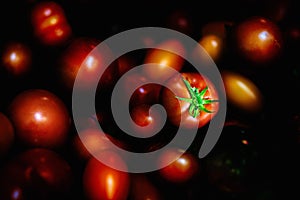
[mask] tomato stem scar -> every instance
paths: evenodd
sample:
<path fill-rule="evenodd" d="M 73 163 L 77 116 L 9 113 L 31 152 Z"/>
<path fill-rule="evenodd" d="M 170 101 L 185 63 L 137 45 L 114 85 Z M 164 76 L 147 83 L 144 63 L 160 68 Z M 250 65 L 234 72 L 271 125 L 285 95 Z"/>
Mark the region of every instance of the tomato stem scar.
<path fill-rule="evenodd" d="M 205 98 L 204 96 L 207 90 L 208 90 L 208 86 L 206 86 L 203 90 L 199 91 L 199 89 L 195 87 L 191 87 L 190 83 L 183 77 L 182 78 L 182 79 L 185 85 L 186 86 L 191 97 L 192 98 L 186 98 L 175 96 L 177 99 L 190 103 L 189 110 L 189 114 L 193 117 L 195 118 L 199 116 L 201 111 L 203 111 L 208 113 L 212 113 L 215 111 L 211 111 L 205 108 L 206 103 L 207 104 L 211 104 L 217 102 L 219 102 L 219 100 L 214 100 Z"/>

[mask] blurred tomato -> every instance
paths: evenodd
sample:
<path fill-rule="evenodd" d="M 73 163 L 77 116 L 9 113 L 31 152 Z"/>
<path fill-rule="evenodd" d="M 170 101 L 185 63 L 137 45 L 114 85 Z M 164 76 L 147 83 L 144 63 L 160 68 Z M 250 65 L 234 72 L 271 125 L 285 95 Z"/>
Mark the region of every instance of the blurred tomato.
<path fill-rule="evenodd" d="M 1 157 L 6 154 L 12 145 L 14 140 L 14 129 L 10 121 L 4 114 L 0 112 L 0 157 Z"/>
<path fill-rule="evenodd" d="M 44 147 L 55 148 L 60 146 L 64 143 L 67 138 L 68 133 L 70 124 L 70 117 L 67 109 L 63 101 L 58 97 L 49 91 L 37 89 L 33 89 L 31 90 L 27 90 L 17 95 L 12 101 L 9 109 L 9 113 L 16 132 L 16 136 L 17 140 L 23 144 L 30 146 L 37 147 Z"/>
<path fill-rule="evenodd" d="M 88 162 L 85 168 L 83 176 L 83 184 L 85 193 L 88 199 L 92 199 L 92 200 L 96 199 L 119 200 L 126 200 L 129 194 L 130 180 L 129 174 L 109 167 L 100 162 L 95 158 L 91 158 Z M 103 151 L 100 156 L 104 156 L 103 159 L 107 160 L 110 164 L 115 165 L 122 166 L 122 168 L 126 168 L 126 165 L 122 159 L 119 155 L 111 151 Z"/>
<path fill-rule="evenodd" d="M 227 21 L 213 21 L 215 22 L 210 22 L 206 24 L 202 27 L 201 32 L 203 37 L 209 35 L 214 35 L 219 38 L 222 39 L 223 39 L 227 37 L 227 33 L 226 26 L 231 27 L 233 26 L 233 22 Z"/>
<path fill-rule="evenodd" d="M 110 141 L 111 142 L 120 147 L 124 146 L 123 145 L 122 143 L 111 136 L 107 134 L 103 135 L 101 134 L 104 134 L 99 131 L 101 130 L 94 129 L 90 128 L 92 129 L 87 129 L 78 133 L 80 135 L 76 135 L 73 140 L 73 144 L 75 148 L 75 150 L 78 154 L 79 157 L 85 160 L 87 160 L 93 155 L 95 155 L 100 151 L 111 149 Z"/>
<path fill-rule="evenodd" d="M 28 73 L 31 63 L 31 51 L 28 46 L 22 43 L 18 42 L 13 42 L 6 44 L 6 45 L 2 55 L 2 62 L 4 66 L 8 72 L 14 75 L 24 75 L 27 71 Z"/>
<path fill-rule="evenodd" d="M 222 53 L 224 43 L 222 39 L 222 38 L 219 37 L 215 35 L 205 35 L 200 39 L 199 43 L 205 50 L 209 55 L 215 62 L 218 61 Z"/>
<path fill-rule="evenodd" d="M 223 71 L 222 73 L 222 77 L 224 84 L 227 98 L 229 102 L 230 103 L 235 106 L 245 111 L 252 113 L 258 112 L 262 107 L 262 95 L 260 91 L 257 87 L 251 80 L 244 76 L 240 74 L 234 72 L 228 71 Z"/>
<path fill-rule="evenodd" d="M 181 10 L 177 10 L 175 11 L 174 11 L 169 15 L 167 20 L 167 24 L 169 28 L 173 29 L 188 35 L 193 33 L 193 26 L 191 16 L 185 11 Z"/>
<path fill-rule="evenodd" d="M 135 200 L 161 200 L 162 198 L 161 194 L 160 193 L 155 185 L 151 183 L 151 181 L 143 174 L 132 174 L 131 177 L 131 182 L 130 199 Z"/>
<path fill-rule="evenodd" d="M 164 81 L 171 77 L 174 74 L 168 70 L 169 67 L 172 68 L 177 71 L 180 71 L 182 68 L 185 60 L 180 56 L 169 51 L 174 51 L 176 54 L 177 52 L 185 55 L 185 51 L 184 47 L 179 41 L 175 40 L 168 40 L 164 42 L 161 42 L 163 43 L 157 45 L 157 48 L 163 48 L 167 50 L 154 49 L 150 49 L 146 55 L 144 62 L 146 64 L 156 64 L 156 65 L 150 68 L 145 68 L 144 73 L 144 75 L 150 78 L 150 80 L 160 80 Z"/>
<path fill-rule="evenodd" d="M 257 64 L 269 62 L 277 58 L 282 48 L 282 37 L 281 32 L 279 28 L 276 24 L 269 20 L 265 18 L 259 17 L 254 17 L 244 21 L 237 25 L 235 32 L 236 36 L 236 40 L 238 52 L 245 58 Z"/>
<path fill-rule="evenodd" d="M 63 83 L 68 87 L 66 88 L 72 89 L 80 67 L 84 67 L 82 73 L 79 79 L 82 88 L 88 88 L 92 85 L 99 83 L 95 74 L 102 66 L 103 59 L 107 56 L 112 54 L 107 48 L 107 55 L 101 55 L 100 52 L 95 51 L 91 51 L 96 48 L 100 43 L 100 41 L 94 38 L 89 38 L 81 37 L 75 39 L 71 42 L 67 48 L 63 53 L 61 59 L 61 76 Z M 100 79 L 100 84 L 106 86 L 112 84 L 113 80 L 114 80 L 116 75 L 116 71 L 115 66 L 108 68 L 104 73 Z"/>
<path fill-rule="evenodd" d="M 175 160 L 174 162 L 163 168 L 158 171 L 161 176 L 166 180 L 175 183 L 184 183 L 191 180 L 199 171 L 199 167 L 198 159 L 191 154 L 186 152 L 180 156 L 181 153 L 179 149 L 166 149 L 159 158 L 159 162 L 160 164 L 168 162 Z"/>
<path fill-rule="evenodd" d="M 191 98 L 190 94 L 185 84 L 182 79 L 183 78 L 189 82 L 191 86 L 197 88 L 201 91 L 208 87 L 208 90 L 204 93 L 203 100 L 218 100 L 218 95 L 214 85 L 206 78 L 197 73 L 181 73 L 181 75 L 176 75 L 171 78 L 166 82 L 165 87 L 162 92 L 162 103 L 167 111 L 168 117 L 171 123 L 177 126 L 182 126 L 186 128 L 193 128 L 197 127 L 199 128 L 204 126 L 214 117 L 218 110 L 218 102 L 215 102 L 207 104 L 203 104 L 204 108 L 213 113 L 211 113 L 201 110 L 199 115 L 197 117 L 193 117 L 189 111 L 191 103 L 181 100 L 179 100 L 176 96 L 184 98 Z M 174 90 L 175 94 L 172 92 Z"/>
<path fill-rule="evenodd" d="M 153 136 L 157 130 L 157 127 L 160 126 L 160 122 L 163 121 L 160 114 L 154 110 L 150 113 L 149 110 L 151 106 L 150 105 L 142 104 L 134 107 L 133 108 L 130 113 L 133 121 L 137 126 L 134 126 L 137 128 L 133 130 L 137 133 L 139 137 L 149 137 Z"/>
<path fill-rule="evenodd" d="M 0 198 L 3 199 L 54 199 L 65 197 L 65 199 L 71 187 L 72 172 L 68 163 L 59 155 L 53 151 L 40 148 L 35 149 L 31 149 L 21 153 L 13 159 L 7 163 L 1 171 L 0 178 Z"/>
<path fill-rule="evenodd" d="M 63 8 L 57 3 L 53 1 L 43 1 L 37 3 L 33 8 L 31 12 L 31 19 L 33 27 L 34 32 L 36 36 L 43 44 L 50 45 L 59 45 L 64 43 L 71 37 L 72 31 L 70 26 L 66 18 Z"/>

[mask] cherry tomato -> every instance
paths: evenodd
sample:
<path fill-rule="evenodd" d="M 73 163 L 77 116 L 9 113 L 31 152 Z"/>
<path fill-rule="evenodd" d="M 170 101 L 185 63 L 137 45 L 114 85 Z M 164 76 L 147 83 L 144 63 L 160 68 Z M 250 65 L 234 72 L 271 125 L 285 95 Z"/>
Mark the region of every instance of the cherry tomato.
<path fill-rule="evenodd" d="M 8 162 L 1 171 L 0 188 L 0 199 L 55 199 L 66 196 L 69 192 L 72 178 L 72 172 L 69 164 L 58 154 L 50 150 L 39 148 L 34 148 L 21 153 Z"/>
<path fill-rule="evenodd" d="M 279 54 L 282 48 L 282 39 L 281 32 L 279 28 L 276 24 L 269 20 L 261 17 L 253 17 L 255 18 L 248 19 L 244 21 L 237 25 L 236 30 L 236 39 L 238 52 L 244 57 L 249 60 L 257 64 L 269 62 L 275 59 Z"/>
<path fill-rule="evenodd" d="M 150 68 L 145 68 L 144 72 L 145 76 L 149 77 L 152 80 L 162 80 L 162 81 L 166 80 L 174 74 L 167 70 L 169 66 L 179 72 L 182 68 L 184 63 L 184 59 L 178 55 L 168 51 L 180 52 L 183 54 L 185 53 L 185 50 L 183 46 L 179 41 L 175 40 L 168 40 L 164 42 L 161 42 L 163 43 L 157 45 L 158 48 L 163 48 L 167 50 L 169 50 L 167 51 L 156 49 L 150 49 L 146 55 L 144 63 L 146 64 L 150 64 L 150 63 L 158 65 L 159 66 L 154 66 Z"/>
<path fill-rule="evenodd" d="M 44 147 L 55 148 L 61 146 L 66 140 L 70 124 L 70 117 L 67 109 L 65 105 L 60 98 L 48 91 L 44 90 L 36 89 L 28 90 L 21 93 L 14 98 L 10 106 L 9 111 L 11 119 L 16 131 L 16 136 L 19 142 L 26 145 L 30 146 L 39 147 Z"/>
<path fill-rule="evenodd" d="M 200 39 L 199 43 L 206 51 L 212 59 L 216 62 L 220 58 L 223 48 L 224 43 L 222 39 L 215 35 L 205 35 Z"/>
<path fill-rule="evenodd" d="M 204 126 L 214 117 L 217 112 L 219 107 L 217 102 L 208 103 L 203 105 L 207 111 L 200 111 L 198 116 L 194 116 L 190 113 L 190 109 L 191 103 L 181 100 L 175 97 L 187 98 L 191 98 L 189 91 L 182 78 L 183 78 L 189 82 L 191 86 L 199 89 L 199 91 L 203 91 L 207 86 L 208 88 L 204 94 L 203 99 L 208 100 L 218 100 L 218 95 L 214 85 L 206 78 L 197 73 L 181 73 L 181 75 L 176 75 L 169 79 L 166 83 L 165 87 L 162 92 L 162 103 L 164 106 L 168 115 L 170 122 L 176 126 L 182 126 L 186 128 L 198 127 L 199 128 Z M 182 115 L 182 121 L 180 120 Z M 175 92 L 174 94 L 171 90 Z"/>
<path fill-rule="evenodd" d="M 4 114 L 0 112 L 0 157 L 6 154 L 12 145 L 14 140 L 14 129 L 11 122 L 10 121 Z"/>
<path fill-rule="evenodd" d="M 85 168 L 83 176 L 83 184 L 85 193 L 88 199 L 98 199 L 121 200 L 126 200 L 128 196 L 129 192 L 130 180 L 128 173 L 119 171 L 115 169 L 109 167 L 100 162 L 96 158 L 92 157 L 88 162 Z M 122 166 L 125 168 L 125 164 L 121 157 L 117 154 L 111 151 L 105 151 L 100 154 L 112 164 Z"/>
<path fill-rule="evenodd" d="M 29 70 L 31 63 L 31 51 L 28 46 L 24 44 L 19 42 L 12 42 L 8 44 L 7 44 L 2 55 L 2 62 L 7 71 L 14 75 L 22 75 L 29 71 Z"/>
<path fill-rule="evenodd" d="M 167 20 L 167 24 L 170 28 L 186 34 L 191 34 L 193 30 L 193 26 L 192 22 L 191 17 L 186 11 L 177 10 L 173 12 L 169 15 L 169 16 Z"/>
<path fill-rule="evenodd" d="M 158 200 L 162 199 L 162 197 L 159 192 L 158 190 L 144 174 L 132 174 L 131 177 L 131 182 L 130 199 L 135 200 Z"/>
<path fill-rule="evenodd" d="M 254 113 L 257 112 L 262 109 L 262 99 L 263 101 L 262 95 L 260 91 L 254 83 L 249 79 L 237 73 L 228 71 L 223 71 L 222 73 L 222 77 L 224 84 L 225 89 L 227 98 L 230 103 L 240 109 L 250 113 Z"/>
<path fill-rule="evenodd" d="M 153 136 L 156 130 L 156 127 L 161 125 L 157 125 L 162 121 L 160 114 L 154 111 L 151 113 L 150 114 L 149 110 L 151 106 L 150 105 L 142 104 L 134 107 L 133 108 L 130 113 L 133 120 L 138 127 L 134 130 L 137 133 L 142 137 L 148 137 Z M 144 126 L 148 126 L 147 127 L 146 129 L 142 129 L 146 127 Z M 139 127 L 141 127 L 141 128 L 137 128 Z"/>
<path fill-rule="evenodd" d="M 50 45 L 58 45 L 62 44 L 67 41 L 70 37 L 72 32 L 71 28 L 67 20 L 62 7 L 58 3 L 51 1 L 47 1 L 43 2 L 40 2 L 35 5 L 31 12 L 31 19 L 35 35 L 43 44 Z"/>
<path fill-rule="evenodd" d="M 98 70 L 101 65 L 102 59 L 107 55 L 101 55 L 97 52 L 91 53 L 92 50 L 97 47 L 98 44 L 100 44 L 100 41 L 94 38 L 90 38 L 80 37 L 82 38 L 77 38 L 72 41 L 63 54 L 61 58 L 61 77 L 63 82 L 67 88 L 72 89 L 75 80 L 79 69 L 82 67 L 84 68 L 84 75 L 80 76 L 80 81 L 82 84 L 82 88 L 87 88 L 96 83 L 95 71 Z M 100 78 L 100 83 L 106 85 L 104 86 L 110 85 L 113 81 L 115 77 L 115 68 L 109 67 L 107 71 L 103 74 L 101 80 Z M 108 54 L 111 52 L 107 52 Z"/>
<path fill-rule="evenodd" d="M 185 153 L 179 157 L 180 153 L 180 150 L 176 149 L 167 149 L 159 158 L 159 162 L 161 163 L 170 161 L 176 159 L 176 160 L 167 166 L 163 168 L 158 171 L 159 173 L 164 179 L 173 183 L 184 183 L 191 180 L 199 171 L 199 164 L 197 158 L 193 156 L 193 155 L 189 153 Z"/>
<path fill-rule="evenodd" d="M 90 128 L 79 133 L 80 137 L 76 135 L 73 140 L 73 144 L 77 153 L 79 157 L 85 160 L 87 160 L 93 155 L 97 154 L 97 152 L 112 148 L 111 147 L 109 142 L 111 141 L 116 145 L 122 148 L 123 144 L 122 143 L 111 136 L 107 134 L 105 134 L 105 136 L 100 133 L 100 130 Z"/>

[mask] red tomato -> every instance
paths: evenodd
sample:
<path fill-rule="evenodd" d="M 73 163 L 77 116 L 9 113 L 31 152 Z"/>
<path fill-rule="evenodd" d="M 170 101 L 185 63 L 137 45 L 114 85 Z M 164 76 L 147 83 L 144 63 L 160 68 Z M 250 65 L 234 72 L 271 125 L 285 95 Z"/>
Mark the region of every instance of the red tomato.
<path fill-rule="evenodd" d="M 141 174 L 133 174 L 131 177 L 131 186 L 130 199 L 135 200 L 158 200 L 162 199 L 162 197 L 159 192 L 157 188 L 151 183 L 145 175 Z"/>
<path fill-rule="evenodd" d="M 5 165 L 1 172 L 0 187 L 0 199 L 56 199 L 68 194 L 71 185 L 72 173 L 70 166 L 62 157 L 53 151 L 40 148 L 32 149 L 23 152 Z"/>
<path fill-rule="evenodd" d="M 69 89 L 73 88 L 73 85 L 80 67 L 84 68 L 83 74 L 80 79 L 83 88 L 87 88 L 91 86 L 91 84 L 97 84 L 96 80 L 95 73 L 101 66 L 102 59 L 107 55 L 100 55 L 100 53 L 89 53 L 100 44 L 99 40 L 92 38 L 87 38 L 81 37 L 83 38 L 78 38 L 74 39 L 63 54 L 61 60 L 61 74 L 63 82 Z M 100 78 L 100 83 L 106 86 L 111 84 L 115 78 L 115 68 L 109 67 L 107 71 L 103 74 L 101 80 Z M 111 52 L 106 52 L 109 54 Z"/>
<path fill-rule="evenodd" d="M 160 126 L 160 122 L 162 121 L 160 114 L 154 111 L 151 113 L 150 114 L 149 110 L 151 106 L 149 105 L 143 104 L 135 107 L 134 106 L 130 113 L 133 120 L 138 126 L 134 131 L 140 135 L 138 136 L 145 137 L 152 137 L 156 130 L 157 132 L 157 127 Z"/>
<path fill-rule="evenodd" d="M 80 138 L 77 134 L 73 140 L 73 144 L 77 153 L 79 157 L 85 160 L 89 159 L 92 155 L 94 155 L 98 152 L 103 150 L 110 149 L 110 141 L 117 145 L 117 146 L 121 147 L 124 145 L 119 141 L 107 134 L 103 135 L 101 134 L 104 134 L 99 131 L 101 130 L 93 129 L 88 129 L 79 133 L 81 137 Z"/>
<path fill-rule="evenodd" d="M 240 54 L 247 59 L 255 63 L 263 63 L 271 61 L 275 59 L 279 54 L 282 48 L 282 38 L 281 33 L 277 25 L 271 21 L 267 19 L 260 17 L 256 17 L 244 21 L 237 26 L 235 32 L 236 30 L 236 37 L 237 47 Z"/>
<path fill-rule="evenodd" d="M 61 146 L 65 142 L 68 132 L 70 124 L 70 117 L 67 109 L 64 103 L 57 96 L 50 92 L 45 90 L 34 89 L 32 90 L 28 90 L 21 93 L 14 98 L 12 103 L 11 103 L 9 111 L 11 119 L 16 130 L 16 136 L 19 141 L 23 144 L 36 147 L 46 147 L 53 148 Z"/>
<path fill-rule="evenodd" d="M 40 2 L 36 4 L 32 11 L 31 16 L 34 32 L 38 39 L 43 43 L 49 45 L 58 45 L 64 43 L 71 35 L 72 30 L 65 16 L 64 12 L 62 8 L 58 3 L 51 1 L 46 1 L 44 2 Z"/>
<path fill-rule="evenodd" d="M 175 161 L 163 168 L 158 171 L 161 176 L 168 181 L 175 183 L 183 183 L 188 181 L 192 179 L 199 171 L 199 164 L 197 158 L 192 155 L 193 154 L 185 153 L 179 157 L 180 153 L 180 150 L 176 149 L 169 149 L 162 153 L 162 154 L 159 158 L 159 163 L 168 162 L 169 162 L 175 159 Z"/>
<path fill-rule="evenodd" d="M 5 155 L 10 148 L 14 140 L 14 129 L 10 121 L 5 115 L 0 112 L 0 157 L 4 155 Z"/>
<path fill-rule="evenodd" d="M 209 55 L 215 62 L 219 59 L 222 53 L 224 43 L 222 38 L 219 37 L 215 35 L 205 35 L 200 39 L 199 43 L 205 50 Z"/>
<path fill-rule="evenodd" d="M 203 99 L 208 100 L 218 100 L 218 95 L 214 85 L 206 78 L 197 73 L 181 73 L 181 75 L 176 75 L 171 78 L 166 82 L 165 87 L 162 92 L 162 103 L 164 106 L 168 115 L 170 122 L 176 126 L 182 126 L 186 128 L 198 127 L 198 128 L 202 127 L 208 123 L 216 114 L 218 110 L 219 106 L 217 102 L 214 102 L 210 104 L 205 104 L 204 107 L 209 111 L 213 111 L 211 113 L 204 111 L 200 111 L 200 113 L 197 117 L 193 117 L 189 111 L 190 106 L 191 104 L 185 101 L 177 99 L 176 96 L 184 98 L 191 98 L 188 90 L 182 79 L 182 77 L 188 81 L 192 87 L 198 88 L 201 92 L 206 86 L 209 89 L 204 93 Z M 173 92 L 170 91 L 175 91 L 175 95 Z M 180 120 L 182 115 L 182 121 Z"/>
<path fill-rule="evenodd" d="M 144 72 L 145 76 L 149 77 L 152 80 L 162 80 L 162 81 L 166 80 L 172 76 L 174 74 L 167 70 L 169 66 L 179 72 L 182 68 L 184 63 L 184 59 L 178 55 L 170 52 L 169 51 L 173 51 L 183 54 L 185 53 L 185 50 L 183 46 L 179 41 L 175 40 L 169 40 L 157 45 L 158 48 L 163 48 L 167 50 L 169 50 L 165 51 L 157 49 L 153 49 L 149 50 L 145 58 L 144 64 L 155 64 L 159 66 L 154 66 L 150 68 L 145 68 Z"/>
<path fill-rule="evenodd" d="M 97 199 L 118 200 L 126 200 L 129 192 L 130 180 L 128 173 L 116 170 L 107 166 L 100 162 L 95 158 L 91 158 L 88 162 L 85 168 L 83 176 L 83 184 L 85 193 L 88 199 Z M 122 168 L 125 168 L 125 164 L 121 157 L 117 154 L 111 151 L 102 152 L 102 155 L 110 164 L 122 166 Z"/>
<path fill-rule="evenodd" d="M 14 42 L 7 44 L 4 50 L 2 57 L 2 62 L 4 66 L 7 70 L 8 71 L 14 75 L 22 75 L 26 73 L 29 69 L 31 64 L 31 51 L 25 44 L 17 42 Z"/>

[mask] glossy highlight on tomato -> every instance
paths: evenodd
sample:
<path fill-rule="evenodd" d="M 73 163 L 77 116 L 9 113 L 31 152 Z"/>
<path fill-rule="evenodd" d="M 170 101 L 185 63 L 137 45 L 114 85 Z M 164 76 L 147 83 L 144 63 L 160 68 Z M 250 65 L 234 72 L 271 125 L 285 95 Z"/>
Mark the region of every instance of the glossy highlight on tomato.
<path fill-rule="evenodd" d="M 30 89 L 22 92 L 16 96 L 13 100 L 10 105 L 9 112 L 10 117 L 15 128 L 16 134 L 16 139 L 23 144 L 27 146 L 36 147 L 41 147 L 56 148 L 61 146 L 66 141 L 70 125 L 71 120 L 67 109 L 63 101 L 59 97 L 52 93 L 46 90 L 36 89 Z"/>

